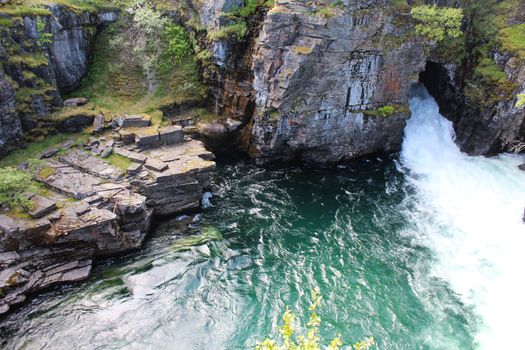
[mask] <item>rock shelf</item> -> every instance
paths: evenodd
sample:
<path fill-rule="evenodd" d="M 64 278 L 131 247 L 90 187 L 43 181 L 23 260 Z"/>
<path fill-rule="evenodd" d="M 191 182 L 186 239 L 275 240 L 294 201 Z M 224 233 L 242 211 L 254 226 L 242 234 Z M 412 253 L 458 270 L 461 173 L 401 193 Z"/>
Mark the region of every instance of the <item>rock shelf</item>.
<path fill-rule="evenodd" d="M 93 259 L 125 252 L 140 247 L 149 231 L 152 219 L 156 215 L 172 215 L 183 212 L 199 210 L 203 192 L 210 188 L 210 174 L 215 168 L 214 155 L 206 150 L 200 141 L 185 140 L 181 127 L 167 127 L 152 134 L 158 140 L 144 148 L 144 139 L 136 135 L 132 143 L 126 145 L 121 133 L 115 133 L 117 140 L 106 141 L 105 136 L 98 139 L 91 138 L 83 148 L 72 148 L 55 152 L 47 150 L 35 179 L 47 187 L 46 194 L 31 195 L 34 206 L 27 217 L 18 217 L 5 211 L 0 211 L 0 314 L 7 313 L 12 307 L 25 301 L 28 295 L 55 284 L 82 280 L 90 275 Z M 131 116 L 121 119 L 122 130 L 151 129 L 149 123 Z M 133 164 L 125 170 L 113 165 L 103 157 L 103 153 L 107 155 L 113 153 L 128 158 Z"/>

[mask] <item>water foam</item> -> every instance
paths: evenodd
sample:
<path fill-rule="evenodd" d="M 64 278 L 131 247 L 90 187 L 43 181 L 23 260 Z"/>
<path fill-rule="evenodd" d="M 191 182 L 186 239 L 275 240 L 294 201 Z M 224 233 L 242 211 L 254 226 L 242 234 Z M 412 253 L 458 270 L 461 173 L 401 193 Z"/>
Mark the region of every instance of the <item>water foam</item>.
<path fill-rule="evenodd" d="M 411 98 L 410 105 L 412 116 L 406 127 L 401 156 L 401 162 L 407 170 L 408 181 L 416 188 L 413 209 L 407 213 L 413 224 L 407 233 L 414 236 L 418 242 L 430 248 L 436 255 L 437 263 L 433 268 L 433 275 L 446 281 L 466 304 L 473 306 L 483 323 L 477 331 L 477 340 L 481 349 L 515 348 L 522 329 L 521 317 L 525 314 L 525 283 L 522 272 L 525 265 L 525 224 L 521 221 L 525 202 L 525 174 L 516 168 L 523 160 L 522 156 L 502 155 L 494 158 L 472 157 L 462 153 L 454 142 L 454 133 L 451 122 L 440 115 L 436 101 L 421 87 Z"/>

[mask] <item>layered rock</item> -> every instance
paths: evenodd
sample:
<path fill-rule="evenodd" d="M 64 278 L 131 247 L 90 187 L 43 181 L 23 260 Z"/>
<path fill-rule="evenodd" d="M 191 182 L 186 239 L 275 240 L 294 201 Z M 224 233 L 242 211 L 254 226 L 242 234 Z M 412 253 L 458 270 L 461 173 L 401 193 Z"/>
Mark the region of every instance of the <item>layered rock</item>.
<path fill-rule="evenodd" d="M 82 280 L 88 276 L 94 259 L 124 252 L 141 246 L 148 232 L 154 215 L 171 215 L 200 209 L 201 196 L 210 186 L 210 174 L 215 166 L 213 153 L 206 151 L 200 141 L 186 141 L 175 135 L 182 135 L 181 127 L 162 128 L 159 138 L 164 135 L 163 144 L 153 148 L 141 149 L 137 143 L 124 146 L 121 141 L 90 139 L 84 149 L 72 148 L 68 142 L 59 148 L 47 150 L 42 153 L 42 162 L 34 177 L 49 189 L 44 195 L 32 195 L 34 206 L 29 217 L 19 217 L 0 207 L 0 314 L 7 312 L 14 306 L 24 301 L 28 295 L 55 284 Z M 135 163 L 126 172 L 95 156 L 102 149 L 109 149 Z"/>
<path fill-rule="evenodd" d="M 482 106 L 465 95 L 462 87 L 463 83 L 457 65 L 449 63 L 436 57 L 434 61 L 429 61 L 421 79 L 429 91 L 436 99 L 440 107 L 440 112 L 454 123 L 454 127 L 456 134 L 456 141 L 462 151 L 472 155 L 493 155 L 502 151 L 514 151 L 514 147 L 525 141 L 525 106 L 520 107 L 516 105 L 517 94 L 525 93 L 525 65 L 516 58 L 507 53 L 501 54 L 496 55 L 499 59 L 498 64 L 503 67 L 508 80 L 515 86 L 512 98 L 502 98 L 494 105 Z"/>
<path fill-rule="evenodd" d="M 8 97 L 12 88 L 16 88 L 14 104 L 9 108 L 15 111 L 22 122 L 22 129 L 26 131 L 40 127 L 39 120 L 46 121 L 54 108 L 62 106 L 61 94 L 74 90 L 79 84 L 82 77 L 87 73 L 90 55 L 94 41 L 95 35 L 100 27 L 109 22 L 116 20 L 116 12 L 102 12 L 97 14 L 86 12 L 77 12 L 63 6 L 51 5 L 47 8 L 49 15 L 31 15 L 20 17 L 3 15 L 2 20 L 9 22 L 10 26 L 0 26 L 2 39 L 0 43 L 0 58 L 5 74 L 12 83 L 10 88 L 4 82 L 4 77 L 0 78 L 0 95 Z M 14 114 L 2 114 L 0 116 L 0 124 L 10 122 Z M 11 142 L 8 136 L 0 135 L 0 144 Z M 20 138 L 20 129 L 16 138 Z M 15 130 L 18 125 L 13 124 Z"/>
<path fill-rule="evenodd" d="M 280 2 L 269 12 L 260 35 L 253 66 L 255 77 L 253 85 L 256 93 L 257 113 L 253 121 L 250 154 L 260 163 L 275 160 L 297 159 L 317 163 L 327 163 L 350 159 L 382 151 L 390 152 L 399 149 L 408 112 L 406 106 L 411 85 L 418 81 L 418 73 L 424 69 L 425 56 L 422 45 L 416 39 L 410 39 L 409 24 L 396 25 L 399 21 L 384 1 L 376 1 L 329 8 L 331 12 L 329 16 L 319 14 L 320 8 L 312 8 L 302 1 Z M 329 6 L 328 2 L 317 6 Z"/>
<path fill-rule="evenodd" d="M 0 157 L 16 147 L 23 135 L 22 126 L 19 118 L 15 110 L 15 94 L 14 90 L 2 72 L 0 72 Z"/>

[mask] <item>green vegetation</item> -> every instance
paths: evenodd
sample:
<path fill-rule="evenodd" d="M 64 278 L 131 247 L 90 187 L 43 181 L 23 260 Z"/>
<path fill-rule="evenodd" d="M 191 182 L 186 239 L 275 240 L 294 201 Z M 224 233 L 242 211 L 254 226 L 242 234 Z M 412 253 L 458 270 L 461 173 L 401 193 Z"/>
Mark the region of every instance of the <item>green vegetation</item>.
<path fill-rule="evenodd" d="M 27 192 L 32 190 L 33 186 L 32 181 L 32 175 L 12 167 L 4 167 L 0 169 L 0 204 L 2 204 L 9 208 L 22 207 L 29 207 L 31 203 L 26 194 Z"/>
<path fill-rule="evenodd" d="M 0 160 L 0 167 L 5 167 L 14 166 L 30 160 L 37 165 L 33 158 L 37 158 L 44 150 L 51 148 L 55 148 L 65 141 L 72 140 L 77 145 L 84 143 L 90 134 L 80 133 L 75 134 L 60 134 L 46 137 L 44 140 L 28 144 L 26 148 L 16 150 L 10 153 L 5 157 Z"/>
<path fill-rule="evenodd" d="M 179 62 L 181 62 L 187 57 L 191 54 L 191 44 L 186 31 L 182 26 L 169 23 L 166 26 L 167 46 L 167 50 L 169 54 Z"/>
<path fill-rule="evenodd" d="M 238 40 L 242 40 L 246 35 L 248 31 L 248 19 L 261 7 L 271 8 L 275 5 L 273 0 L 246 0 L 243 6 L 233 8 L 224 15 L 232 21 L 232 23 L 226 26 L 218 28 L 213 30 L 209 30 L 207 36 L 209 40 L 216 41 L 231 38 Z"/>
<path fill-rule="evenodd" d="M 76 12 L 89 12 L 93 13 L 103 9 L 119 7 L 126 5 L 129 1 L 92 0 L 10 0 L 8 3 L 0 5 L 0 12 L 14 16 L 50 16 L 51 14 L 47 7 L 51 4 L 57 4 L 65 6 Z"/>
<path fill-rule="evenodd" d="M 366 115 L 381 117 L 387 117 L 396 113 L 408 113 L 408 107 L 405 105 L 385 105 L 387 106 L 383 106 L 376 109 L 366 110 L 362 112 Z"/>
<path fill-rule="evenodd" d="M 316 15 L 318 15 L 326 18 L 330 18 L 333 17 L 337 14 L 338 10 L 340 10 L 344 8 L 344 2 L 340 0 L 338 0 L 328 4 L 330 5 L 323 6 L 312 12 Z"/>
<path fill-rule="evenodd" d="M 196 103 L 205 98 L 207 91 L 205 86 L 201 83 L 191 39 L 183 27 L 175 25 L 144 1 L 139 1 L 131 15 L 127 16 L 123 14 L 117 23 L 112 24 L 99 34 L 94 51 L 94 59 L 89 73 L 72 97 L 80 96 L 89 98 L 91 104 L 90 109 L 103 112 L 107 116 L 126 113 L 140 114 L 145 113 L 151 115 L 155 125 L 163 124 L 163 114 L 161 109 L 175 104 Z"/>
<path fill-rule="evenodd" d="M 126 171 L 133 163 L 129 158 L 113 153 L 103 160 L 105 160 L 106 161 L 112 165 L 124 171 Z"/>
<path fill-rule="evenodd" d="M 413 7 L 411 11 L 411 15 L 417 23 L 416 26 L 416 32 L 424 37 L 428 40 L 438 42 L 443 40 L 446 38 L 455 38 L 461 36 L 461 30 L 460 30 L 463 13 L 462 9 L 423 5 Z"/>
<path fill-rule="evenodd" d="M 319 327 L 322 319 L 318 316 L 317 311 L 322 300 L 319 289 L 317 288 L 311 292 L 311 303 L 309 309 L 311 313 L 306 326 L 300 328 L 306 328 L 306 335 L 300 335 L 296 336 L 297 330 L 295 326 L 296 322 L 296 316 L 287 308 L 283 316 L 283 324 L 279 331 L 282 338 L 280 345 L 274 340 L 268 338 L 256 345 L 256 350 L 320 350 L 324 348 L 328 350 L 338 350 L 343 344 L 339 335 L 328 343 L 328 346 L 323 346 L 320 338 Z M 373 338 L 370 338 L 356 343 L 348 349 L 361 350 L 366 350 L 371 348 L 374 344 Z"/>
<path fill-rule="evenodd" d="M 518 94 L 517 96 L 517 100 L 515 106 L 516 108 L 520 108 L 524 106 L 525 106 L 525 94 Z"/>
<path fill-rule="evenodd" d="M 13 64 L 21 64 L 28 67 L 33 68 L 48 64 L 48 58 L 42 53 L 30 53 L 32 54 L 17 55 L 13 55 L 8 58 L 8 63 Z"/>
<path fill-rule="evenodd" d="M 230 38 L 234 38 L 240 41 L 246 35 L 247 31 L 247 25 L 245 21 L 237 21 L 230 25 L 213 30 L 210 30 L 207 35 L 209 40 L 216 41 Z"/>
<path fill-rule="evenodd" d="M 465 95 L 469 97 L 474 104 L 483 107 L 489 107 L 500 101 L 512 99 L 515 95 L 516 85 L 509 80 L 502 67 L 494 60 L 493 53 L 498 47 L 519 55 L 520 28 L 508 27 L 508 22 L 516 13 L 518 6 L 518 1 L 514 0 L 499 1 L 495 0 L 469 0 L 464 10 L 465 30 L 460 40 L 451 41 L 442 46 L 449 52 L 448 57 L 454 57 L 462 74 L 461 81 L 465 82 L 462 87 Z"/>
<path fill-rule="evenodd" d="M 517 55 L 520 59 L 525 60 L 525 23 L 517 24 L 500 30 L 499 35 L 502 44 L 502 48 L 507 51 L 511 52 Z"/>

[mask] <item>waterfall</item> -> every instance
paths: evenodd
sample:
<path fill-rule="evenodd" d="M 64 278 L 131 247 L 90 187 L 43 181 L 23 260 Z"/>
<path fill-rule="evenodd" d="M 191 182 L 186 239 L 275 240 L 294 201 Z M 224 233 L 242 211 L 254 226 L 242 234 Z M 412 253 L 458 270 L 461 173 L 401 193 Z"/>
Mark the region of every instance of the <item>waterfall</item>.
<path fill-rule="evenodd" d="M 401 154 L 401 163 L 409 183 L 416 191 L 411 197 L 411 206 L 406 206 L 405 213 L 412 223 L 405 231 L 418 243 L 430 248 L 436 258 L 432 271 L 433 277 L 444 280 L 466 305 L 473 307 L 475 312 L 481 319 L 476 338 L 481 349 L 516 348 L 522 329 L 522 317 L 525 313 L 525 282 L 523 271 L 525 264 L 525 224 L 521 221 L 525 204 L 525 174 L 516 167 L 525 160 L 521 156 L 505 154 L 494 158 L 474 157 L 462 153 L 453 141 L 455 137 L 451 122 L 439 114 L 438 105 L 423 87 L 416 87 L 409 102 L 412 116 L 407 123 Z"/>

